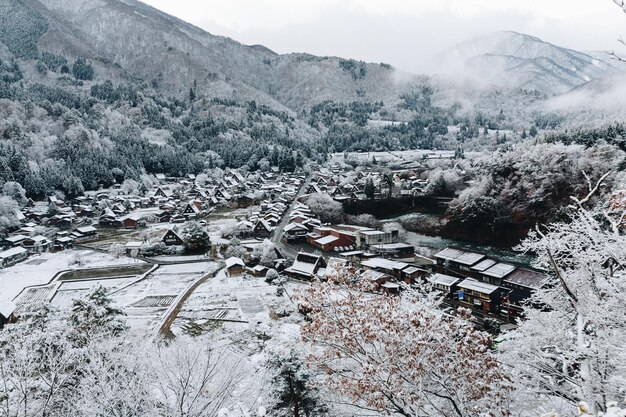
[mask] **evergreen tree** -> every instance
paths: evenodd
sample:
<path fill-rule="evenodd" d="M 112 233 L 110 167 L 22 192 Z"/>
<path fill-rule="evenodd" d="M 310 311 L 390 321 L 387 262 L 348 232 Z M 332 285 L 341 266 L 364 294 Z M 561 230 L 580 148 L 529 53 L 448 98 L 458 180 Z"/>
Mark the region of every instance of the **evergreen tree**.
<path fill-rule="evenodd" d="M 210 238 L 208 234 L 198 222 L 191 221 L 185 223 L 181 231 L 180 235 L 184 242 L 185 249 L 190 252 L 204 252 L 210 247 Z"/>
<path fill-rule="evenodd" d="M 326 415 L 327 409 L 321 402 L 314 388 L 311 388 L 312 377 L 307 368 L 296 351 L 292 350 L 287 353 L 279 354 L 275 354 L 268 360 L 268 366 L 277 372 L 272 380 L 276 402 L 274 406 L 275 416 L 312 417 L 317 417 Z"/>
<path fill-rule="evenodd" d="M 99 336 L 117 336 L 126 330 L 126 325 L 120 318 L 124 313 L 113 306 L 107 290 L 103 286 L 98 286 L 93 289 L 83 298 L 73 300 L 73 306 L 69 318 L 69 323 L 72 327 L 71 334 L 71 338 L 78 346 L 83 346 Z"/>
<path fill-rule="evenodd" d="M 375 187 L 372 178 L 368 177 L 364 188 L 364 192 L 367 197 L 367 198 L 372 199 L 374 198 L 375 192 Z"/>

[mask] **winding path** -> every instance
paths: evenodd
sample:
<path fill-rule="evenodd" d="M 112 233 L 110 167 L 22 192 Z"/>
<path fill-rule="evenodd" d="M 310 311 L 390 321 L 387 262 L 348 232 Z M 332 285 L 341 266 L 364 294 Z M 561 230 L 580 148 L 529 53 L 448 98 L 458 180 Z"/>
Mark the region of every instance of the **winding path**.
<path fill-rule="evenodd" d="M 186 301 L 188 300 L 191 295 L 197 288 L 208 280 L 215 277 L 219 273 L 221 269 L 217 269 L 201 277 L 192 283 L 178 299 L 174 305 L 168 311 L 164 319 L 158 328 L 157 337 L 167 338 L 172 336 L 170 330 L 173 323 L 177 317 Z"/>

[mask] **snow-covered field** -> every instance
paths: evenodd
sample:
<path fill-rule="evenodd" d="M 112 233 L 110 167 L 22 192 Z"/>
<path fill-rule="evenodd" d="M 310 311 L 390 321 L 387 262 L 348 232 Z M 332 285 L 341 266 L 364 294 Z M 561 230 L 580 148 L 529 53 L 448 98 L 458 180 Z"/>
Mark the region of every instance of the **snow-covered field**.
<path fill-rule="evenodd" d="M 45 253 L 31 257 L 26 261 L 5 269 L 0 270 L 0 299 L 13 300 L 26 287 L 48 284 L 60 271 L 69 270 L 133 264 L 139 262 L 125 257 L 116 258 L 108 254 L 86 250 L 69 250 L 64 252 L 54 253 Z M 76 263 L 77 258 L 81 260 L 82 265 Z"/>
<path fill-rule="evenodd" d="M 147 275 L 146 278 L 117 292 L 113 292 L 111 296 L 114 303 L 127 314 L 126 320 L 128 325 L 135 334 L 152 335 L 168 309 L 177 297 L 186 290 L 188 286 L 201 277 L 212 271 L 217 267 L 216 262 L 208 262 L 161 266 L 153 272 Z"/>
<path fill-rule="evenodd" d="M 289 297 L 297 288 L 301 288 L 304 284 L 292 283 L 285 283 L 285 293 L 281 295 L 277 294 L 278 287 L 267 283 L 261 278 L 247 275 L 232 277 L 228 277 L 221 271 L 216 277 L 199 286 L 185 304 L 172 328 L 174 334 L 185 334 L 206 335 L 213 340 L 219 339 L 223 343 L 231 345 L 240 351 L 253 355 L 262 351 L 266 338 L 295 339 L 299 336 L 299 324 L 301 319 Z"/>

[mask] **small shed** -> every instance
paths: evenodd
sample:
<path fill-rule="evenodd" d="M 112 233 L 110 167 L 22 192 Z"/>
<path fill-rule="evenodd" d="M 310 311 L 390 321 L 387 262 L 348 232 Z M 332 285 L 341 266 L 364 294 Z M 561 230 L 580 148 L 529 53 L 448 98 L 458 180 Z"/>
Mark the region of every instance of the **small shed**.
<path fill-rule="evenodd" d="M 240 258 L 235 257 L 231 257 L 225 260 L 226 266 L 226 274 L 231 277 L 243 274 L 245 267 L 244 261 Z"/>

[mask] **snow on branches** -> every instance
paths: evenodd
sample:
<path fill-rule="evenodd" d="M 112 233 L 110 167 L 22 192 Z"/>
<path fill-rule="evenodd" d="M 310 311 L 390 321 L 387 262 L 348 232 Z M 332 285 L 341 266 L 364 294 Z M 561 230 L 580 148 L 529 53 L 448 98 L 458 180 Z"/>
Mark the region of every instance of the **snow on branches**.
<path fill-rule="evenodd" d="M 520 250 L 537 255 L 536 266 L 553 273 L 543 289 L 536 292 L 531 301 L 536 306 L 545 308 L 527 309 L 525 317 L 516 330 L 508 334 L 502 346 L 506 362 L 512 366 L 516 379 L 516 397 L 525 407 L 529 416 L 556 410 L 561 415 L 572 415 L 574 409 L 580 401 L 588 401 L 591 414 L 606 412 L 607 401 L 622 400 L 626 397 L 626 280 L 626 240 L 622 226 L 626 210 L 613 200 L 588 208 L 587 203 L 600 186 L 590 187 L 589 195 L 570 208 L 570 217 L 566 221 L 538 228 L 519 246 Z"/>

